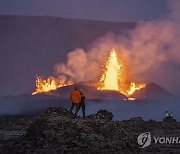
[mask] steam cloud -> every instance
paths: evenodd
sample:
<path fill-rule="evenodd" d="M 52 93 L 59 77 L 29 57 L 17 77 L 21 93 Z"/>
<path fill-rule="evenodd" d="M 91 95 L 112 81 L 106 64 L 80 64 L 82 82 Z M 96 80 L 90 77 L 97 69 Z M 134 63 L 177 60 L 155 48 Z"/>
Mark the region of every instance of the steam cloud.
<path fill-rule="evenodd" d="M 179 85 L 176 83 L 179 83 L 180 70 L 180 34 L 179 30 L 180 26 L 180 19 L 179 15 L 180 1 L 176 0 L 168 3 L 169 8 L 170 12 L 165 19 L 160 19 L 148 22 L 138 22 L 136 28 L 125 36 L 118 36 L 112 33 L 108 33 L 103 37 L 96 39 L 92 44 L 88 46 L 86 50 L 78 48 L 73 51 L 69 52 L 67 56 L 67 63 L 57 63 L 55 66 L 55 73 L 58 78 L 63 80 L 76 82 L 85 81 L 97 81 L 99 78 L 102 70 L 102 66 L 109 53 L 111 48 L 115 48 L 119 53 L 120 57 L 126 60 L 126 64 L 128 68 L 131 73 L 132 80 L 137 81 L 155 82 L 159 84 L 165 88 L 175 93 L 180 93 Z"/>

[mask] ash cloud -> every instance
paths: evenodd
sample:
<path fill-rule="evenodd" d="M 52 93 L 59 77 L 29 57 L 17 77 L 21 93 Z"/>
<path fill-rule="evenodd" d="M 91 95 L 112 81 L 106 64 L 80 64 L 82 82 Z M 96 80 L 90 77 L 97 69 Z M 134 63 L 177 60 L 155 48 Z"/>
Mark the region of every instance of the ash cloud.
<path fill-rule="evenodd" d="M 179 80 L 180 72 L 180 48 L 179 44 L 180 40 L 180 34 L 179 30 L 180 26 L 180 20 L 179 13 L 180 1 L 176 0 L 176 1 L 168 1 L 168 7 L 170 11 L 166 18 L 152 21 L 148 22 L 138 22 L 136 28 L 125 36 L 118 36 L 110 32 L 103 37 L 97 39 L 90 45 L 85 49 L 78 48 L 68 53 L 66 63 L 57 63 L 55 66 L 55 74 L 58 78 L 63 79 L 69 81 L 77 82 L 84 81 L 97 81 L 99 78 L 102 71 L 102 66 L 109 53 L 112 47 L 118 51 L 121 58 L 124 59 L 128 69 L 131 75 L 131 80 L 136 81 L 156 82 L 168 90 L 179 95 L 180 91 L 180 84 Z"/>

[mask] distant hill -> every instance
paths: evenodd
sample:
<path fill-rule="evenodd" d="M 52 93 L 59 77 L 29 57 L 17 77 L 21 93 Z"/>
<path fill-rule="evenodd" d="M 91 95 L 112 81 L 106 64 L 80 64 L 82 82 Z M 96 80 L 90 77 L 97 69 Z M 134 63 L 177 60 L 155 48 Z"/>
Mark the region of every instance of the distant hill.
<path fill-rule="evenodd" d="M 86 97 L 86 99 L 100 99 L 107 100 L 107 99 L 111 100 L 115 99 L 119 100 L 123 100 L 127 98 L 127 97 L 123 95 L 116 91 L 100 91 L 98 90 L 94 87 L 90 87 L 86 85 L 82 85 L 84 84 L 78 86 L 80 86 L 80 87 L 83 91 Z M 54 91 L 51 91 L 47 94 L 53 95 L 57 97 L 58 96 L 62 99 L 69 99 L 70 95 L 70 92 L 74 89 L 74 85 L 70 86 L 66 86 L 61 88 L 58 88 L 58 89 Z"/>
<path fill-rule="evenodd" d="M 71 86 L 66 86 L 44 93 L 37 94 L 32 96 L 31 93 L 32 92 L 27 93 L 23 93 L 19 95 L 14 96 L 8 95 L 10 96 L 6 96 L 0 97 L 1 102 L 3 100 L 7 101 L 8 100 L 14 100 L 18 101 L 25 100 L 29 101 L 36 100 L 34 101 L 43 100 L 55 100 L 53 99 L 69 100 L 70 98 L 70 92 L 74 89 L 74 85 L 69 85 Z M 87 85 L 87 82 L 82 82 L 78 84 L 81 90 L 82 88 L 83 92 L 88 100 L 128 100 L 128 98 L 124 95 L 116 91 L 108 90 L 97 90 L 96 86 L 95 88 L 95 83 L 97 82 L 89 82 Z M 142 90 L 137 91 L 132 95 L 129 97 L 134 98 L 137 100 L 162 100 L 175 99 L 179 98 L 179 97 L 169 92 L 161 87 L 155 83 L 146 83 L 146 87 L 141 89 Z"/>
<path fill-rule="evenodd" d="M 108 32 L 112 32 L 116 34 L 122 34 L 127 32 L 135 27 L 135 23 L 117 22 L 119 23 L 111 22 L 95 21 L 91 20 L 69 19 L 58 17 L 47 17 L 15 16 L 8 16 L 0 15 L 0 60 L 1 80 L 0 96 L 10 94 L 21 93 L 28 89 L 32 89 L 34 82 L 35 76 L 39 74 L 41 75 L 48 76 L 52 74 L 54 64 L 59 61 L 65 61 L 67 52 L 71 51 L 78 47 L 84 48 L 95 39 L 106 34 Z"/>
<path fill-rule="evenodd" d="M 138 99 L 145 100 L 164 100 L 169 99 L 175 97 L 176 97 L 176 96 L 164 89 L 155 83 L 147 83 L 146 87 L 142 89 L 139 91 L 136 92 L 131 96 L 134 97 Z"/>
<path fill-rule="evenodd" d="M 139 91 L 137 91 L 130 97 L 135 98 L 138 100 L 163 100 L 175 98 L 176 96 L 167 91 L 155 83 L 147 83 L 145 88 L 144 88 Z M 87 99 L 94 99 L 113 100 L 124 100 L 128 98 L 124 95 L 116 91 L 105 90 L 101 91 L 92 86 L 88 86 L 87 84 L 80 83 L 82 84 L 79 84 L 80 87 L 83 91 L 86 96 Z M 36 98 L 43 97 L 41 98 L 52 97 L 57 97 L 63 99 L 69 99 L 69 95 L 72 90 L 74 89 L 74 85 L 70 85 L 72 86 L 68 86 L 62 87 L 44 94 L 39 94 L 35 96 Z M 48 95 L 50 96 L 45 96 Z"/>

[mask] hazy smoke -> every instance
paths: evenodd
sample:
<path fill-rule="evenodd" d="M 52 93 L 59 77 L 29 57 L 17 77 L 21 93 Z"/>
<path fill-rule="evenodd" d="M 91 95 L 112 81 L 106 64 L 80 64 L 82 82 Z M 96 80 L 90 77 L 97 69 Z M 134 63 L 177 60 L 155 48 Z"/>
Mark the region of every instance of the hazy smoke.
<path fill-rule="evenodd" d="M 97 80 L 102 70 L 102 63 L 103 65 L 105 59 L 110 51 L 112 47 L 116 46 L 115 45 L 113 37 L 114 37 L 113 34 L 109 34 L 104 37 L 97 40 L 90 46 L 88 51 L 84 51 L 83 49 L 76 49 L 73 51 L 68 53 L 67 58 L 67 62 L 66 64 L 62 63 L 59 63 L 55 65 L 55 70 L 57 75 L 65 75 L 69 81 L 70 80 L 71 80 L 75 82 L 84 81 L 92 81 Z"/>
<path fill-rule="evenodd" d="M 92 43 L 86 50 L 78 48 L 73 51 L 69 52 L 67 56 L 67 64 L 59 63 L 55 65 L 55 71 L 56 75 L 60 78 L 66 79 L 67 81 L 71 80 L 75 82 L 84 81 L 93 81 L 99 79 L 104 61 L 112 48 L 115 48 L 119 53 L 119 55 L 125 59 L 130 73 L 131 71 L 132 80 L 137 81 L 143 81 L 156 82 L 166 88 L 171 90 L 176 89 L 180 93 L 179 85 L 176 83 L 179 83 L 180 70 L 180 48 L 179 44 L 180 40 L 180 34 L 179 30 L 180 26 L 180 19 L 179 15 L 180 1 L 176 0 L 168 3 L 169 8 L 170 12 L 166 19 L 160 20 L 156 20 L 149 22 L 139 22 L 134 30 L 129 32 L 128 36 L 116 36 L 115 34 L 111 33 L 106 34 L 106 36 L 99 38 Z"/>

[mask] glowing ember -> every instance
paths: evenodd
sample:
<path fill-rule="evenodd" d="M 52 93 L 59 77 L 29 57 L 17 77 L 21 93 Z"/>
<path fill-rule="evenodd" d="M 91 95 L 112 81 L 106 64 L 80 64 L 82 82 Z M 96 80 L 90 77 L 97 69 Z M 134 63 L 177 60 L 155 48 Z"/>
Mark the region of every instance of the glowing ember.
<path fill-rule="evenodd" d="M 127 99 L 132 101 L 136 99 L 134 98 L 133 98 L 130 97 Z"/>
<path fill-rule="evenodd" d="M 56 89 L 66 85 L 63 83 L 65 82 L 61 82 L 52 77 L 50 77 L 47 79 L 46 80 L 41 77 L 37 77 L 36 80 L 36 90 L 31 94 L 34 95 L 39 93 L 43 93 L 48 92 L 52 90 L 56 90 Z"/>
<path fill-rule="evenodd" d="M 128 71 L 125 68 L 125 67 L 118 57 L 118 56 L 115 50 L 113 48 L 112 50 L 105 65 L 104 70 L 101 76 L 99 83 L 98 90 L 111 90 L 118 91 L 123 94 L 127 96 L 130 99 L 128 100 L 133 100 L 136 98 L 131 98 L 130 95 L 131 95 L 136 91 L 141 89 L 145 87 L 146 85 L 145 83 L 141 83 L 137 84 L 133 82 L 129 82 L 127 78 L 126 72 L 124 71 Z"/>

